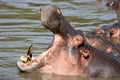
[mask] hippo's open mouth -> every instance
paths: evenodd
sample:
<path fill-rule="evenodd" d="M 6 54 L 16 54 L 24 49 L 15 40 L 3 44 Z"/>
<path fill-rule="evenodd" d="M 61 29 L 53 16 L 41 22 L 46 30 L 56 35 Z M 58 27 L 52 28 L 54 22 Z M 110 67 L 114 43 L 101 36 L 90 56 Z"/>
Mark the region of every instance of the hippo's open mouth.
<path fill-rule="evenodd" d="M 35 71 L 51 73 L 70 74 L 79 74 L 78 65 L 75 64 L 78 64 L 79 57 L 78 48 L 79 45 L 83 44 L 83 35 L 81 31 L 80 32 L 80 33 L 72 28 L 71 26 L 63 16 L 60 10 L 60 9 L 55 6 L 51 5 L 50 5 L 41 9 L 41 19 L 42 25 L 54 33 L 54 38 L 47 51 L 46 51 L 34 58 L 30 57 L 30 60 L 26 61 L 28 59 L 24 60 L 24 57 L 18 62 L 17 63 L 18 68 L 22 71 L 29 72 Z M 32 55 L 31 54 L 31 48 L 29 48 L 28 52 L 28 56 Z"/>
<path fill-rule="evenodd" d="M 25 60 L 24 59 L 21 59 L 22 60 L 17 62 L 17 65 L 20 70 L 20 71 L 24 71 L 24 72 L 33 72 L 33 71 L 39 71 L 39 72 L 47 72 L 47 73 L 58 73 L 58 74 L 60 73 L 60 74 L 64 74 L 65 73 L 65 74 L 68 74 L 70 70 L 71 71 L 71 74 L 74 74 L 74 73 L 72 73 L 74 71 L 76 73 L 77 72 L 77 75 L 79 73 L 79 70 L 77 70 L 78 68 L 76 68 L 76 67 L 79 67 L 76 64 L 78 64 L 78 60 L 79 60 L 78 47 L 82 43 L 80 41 L 81 41 L 81 36 L 80 35 L 77 35 L 71 38 L 70 36 L 69 39 L 67 39 L 68 41 L 64 40 L 60 34 L 55 34 L 54 38 L 53 43 L 51 43 L 51 45 L 48 50 L 42 53 L 42 54 L 39 54 L 39 56 L 35 57 L 34 58 L 32 57 L 31 61 L 26 61 L 27 59 Z M 64 69 L 67 70 L 65 72 L 60 69 Z M 54 71 L 54 68 L 58 68 L 58 69 L 55 69 L 56 71 Z M 71 69 L 75 69 L 75 71 L 73 70 L 72 72 Z M 30 52 L 30 48 L 29 48 L 28 52 Z M 61 73 L 60 71 L 62 71 Z M 75 68 L 72 67 L 75 67 Z M 76 41 L 74 42 L 74 41 Z M 69 68 L 69 67 L 71 67 Z M 70 40 L 70 41 L 69 41 Z M 58 70 L 58 71 L 57 71 Z M 60 70 L 60 71 L 59 70 Z"/>
<path fill-rule="evenodd" d="M 17 65 L 20 70 L 21 71 L 25 72 L 29 72 L 36 71 L 41 65 L 42 67 L 42 63 L 41 62 L 43 57 L 46 55 L 47 51 L 41 54 L 37 57 L 32 57 L 31 61 L 26 61 L 26 59 L 25 60 L 20 58 L 21 60 L 22 61 L 18 61 L 17 64 Z M 23 57 L 25 58 L 27 58 L 28 57 Z M 22 57 L 24 56 L 20 56 Z M 29 50 L 28 49 L 28 51 L 29 51 Z M 28 55 L 27 54 L 27 56 L 28 56 Z"/>

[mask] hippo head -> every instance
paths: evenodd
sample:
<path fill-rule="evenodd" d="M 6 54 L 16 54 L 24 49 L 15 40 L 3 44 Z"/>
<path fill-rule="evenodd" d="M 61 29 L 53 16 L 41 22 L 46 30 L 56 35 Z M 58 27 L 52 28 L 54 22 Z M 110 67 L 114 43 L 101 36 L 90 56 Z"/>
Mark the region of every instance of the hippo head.
<path fill-rule="evenodd" d="M 107 7 L 112 9 L 115 10 L 116 14 L 117 14 L 117 17 L 120 23 L 120 0 L 108 0 L 106 4 Z"/>
<path fill-rule="evenodd" d="M 106 4 L 107 7 L 117 10 L 115 9 L 119 9 L 119 4 L 120 0 L 108 0 Z"/>
<path fill-rule="evenodd" d="M 41 21 L 43 26 L 53 32 L 54 36 L 54 38 L 52 42 L 50 47 L 44 52 L 40 54 L 36 57 L 32 58 L 31 64 L 27 64 L 21 61 L 18 61 L 17 64 L 18 68 L 22 71 L 29 72 L 36 71 L 50 73 L 65 74 L 76 75 L 80 73 L 79 67 L 78 63 L 79 64 L 80 55 L 79 52 L 79 46 L 83 44 L 83 35 L 81 31 L 77 31 L 73 29 L 73 28 L 67 21 L 63 16 L 60 10 L 60 9 L 55 6 L 51 5 L 49 5 L 41 9 Z"/>

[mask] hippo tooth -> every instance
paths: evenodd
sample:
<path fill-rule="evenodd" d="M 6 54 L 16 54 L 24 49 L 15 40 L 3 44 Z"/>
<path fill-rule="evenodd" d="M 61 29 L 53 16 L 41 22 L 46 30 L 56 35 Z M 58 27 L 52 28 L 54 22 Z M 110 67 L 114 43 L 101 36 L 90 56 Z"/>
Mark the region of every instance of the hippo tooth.
<path fill-rule="evenodd" d="M 28 50 L 27 55 L 27 62 L 32 60 L 32 45 L 31 45 Z"/>
<path fill-rule="evenodd" d="M 31 45 L 28 50 L 27 55 L 27 57 L 23 56 L 20 57 L 20 60 L 25 63 L 30 64 L 32 59 L 32 45 Z"/>
<path fill-rule="evenodd" d="M 20 60 L 25 63 L 27 62 L 27 57 L 23 56 L 22 57 L 21 55 Z"/>

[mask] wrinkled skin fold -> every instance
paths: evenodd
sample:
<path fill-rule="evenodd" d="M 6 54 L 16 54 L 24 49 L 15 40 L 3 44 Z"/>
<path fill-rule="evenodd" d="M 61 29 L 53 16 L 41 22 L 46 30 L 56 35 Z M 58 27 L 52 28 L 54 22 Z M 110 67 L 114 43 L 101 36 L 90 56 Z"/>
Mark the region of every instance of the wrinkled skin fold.
<path fill-rule="evenodd" d="M 78 75 L 86 77 L 106 77 L 104 78 L 111 77 L 120 77 L 120 69 L 119 71 L 120 65 L 120 60 L 117 58 L 104 52 L 97 49 L 87 44 L 84 38 L 82 31 L 76 31 L 68 22 L 64 17 L 61 12 L 61 10 L 57 7 L 53 5 L 48 5 L 41 9 L 41 24 L 46 28 L 53 32 L 54 36 L 53 40 L 50 44 L 48 49 L 44 52 L 40 54 L 36 57 L 32 58 L 32 63 L 29 65 L 21 61 L 18 61 L 17 64 L 18 68 L 22 71 L 27 72 L 31 72 L 36 71 L 44 73 L 52 73 L 66 75 Z"/>

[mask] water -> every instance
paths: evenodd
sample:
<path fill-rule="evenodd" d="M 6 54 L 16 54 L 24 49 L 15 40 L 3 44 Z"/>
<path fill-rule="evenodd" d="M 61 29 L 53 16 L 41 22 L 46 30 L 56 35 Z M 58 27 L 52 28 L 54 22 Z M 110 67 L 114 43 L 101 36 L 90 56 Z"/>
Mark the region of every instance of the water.
<path fill-rule="evenodd" d="M 77 76 L 64 76 L 52 74 L 29 73 L 20 73 L 16 66 L 16 61 L 18 61 L 20 56 L 26 54 L 29 45 L 30 46 L 32 43 L 34 47 L 33 50 L 33 54 L 34 56 L 37 55 L 42 52 L 47 48 L 53 37 L 53 34 L 48 30 L 43 27 L 40 23 L 40 16 L 39 9 L 46 5 L 51 4 L 57 5 L 57 6 L 61 8 L 63 14 L 75 29 L 84 31 L 84 33 L 91 31 L 105 24 L 111 24 L 117 21 L 116 15 L 115 12 L 106 8 L 105 3 L 106 0 L 59 0 L 0 0 L 0 80 L 48 80 L 99 80 L 97 79 L 87 79 L 81 78 Z M 103 79 L 101 80 L 105 80 L 107 79 Z M 110 79 L 108 80 L 112 80 L 114 79 Z"/>

